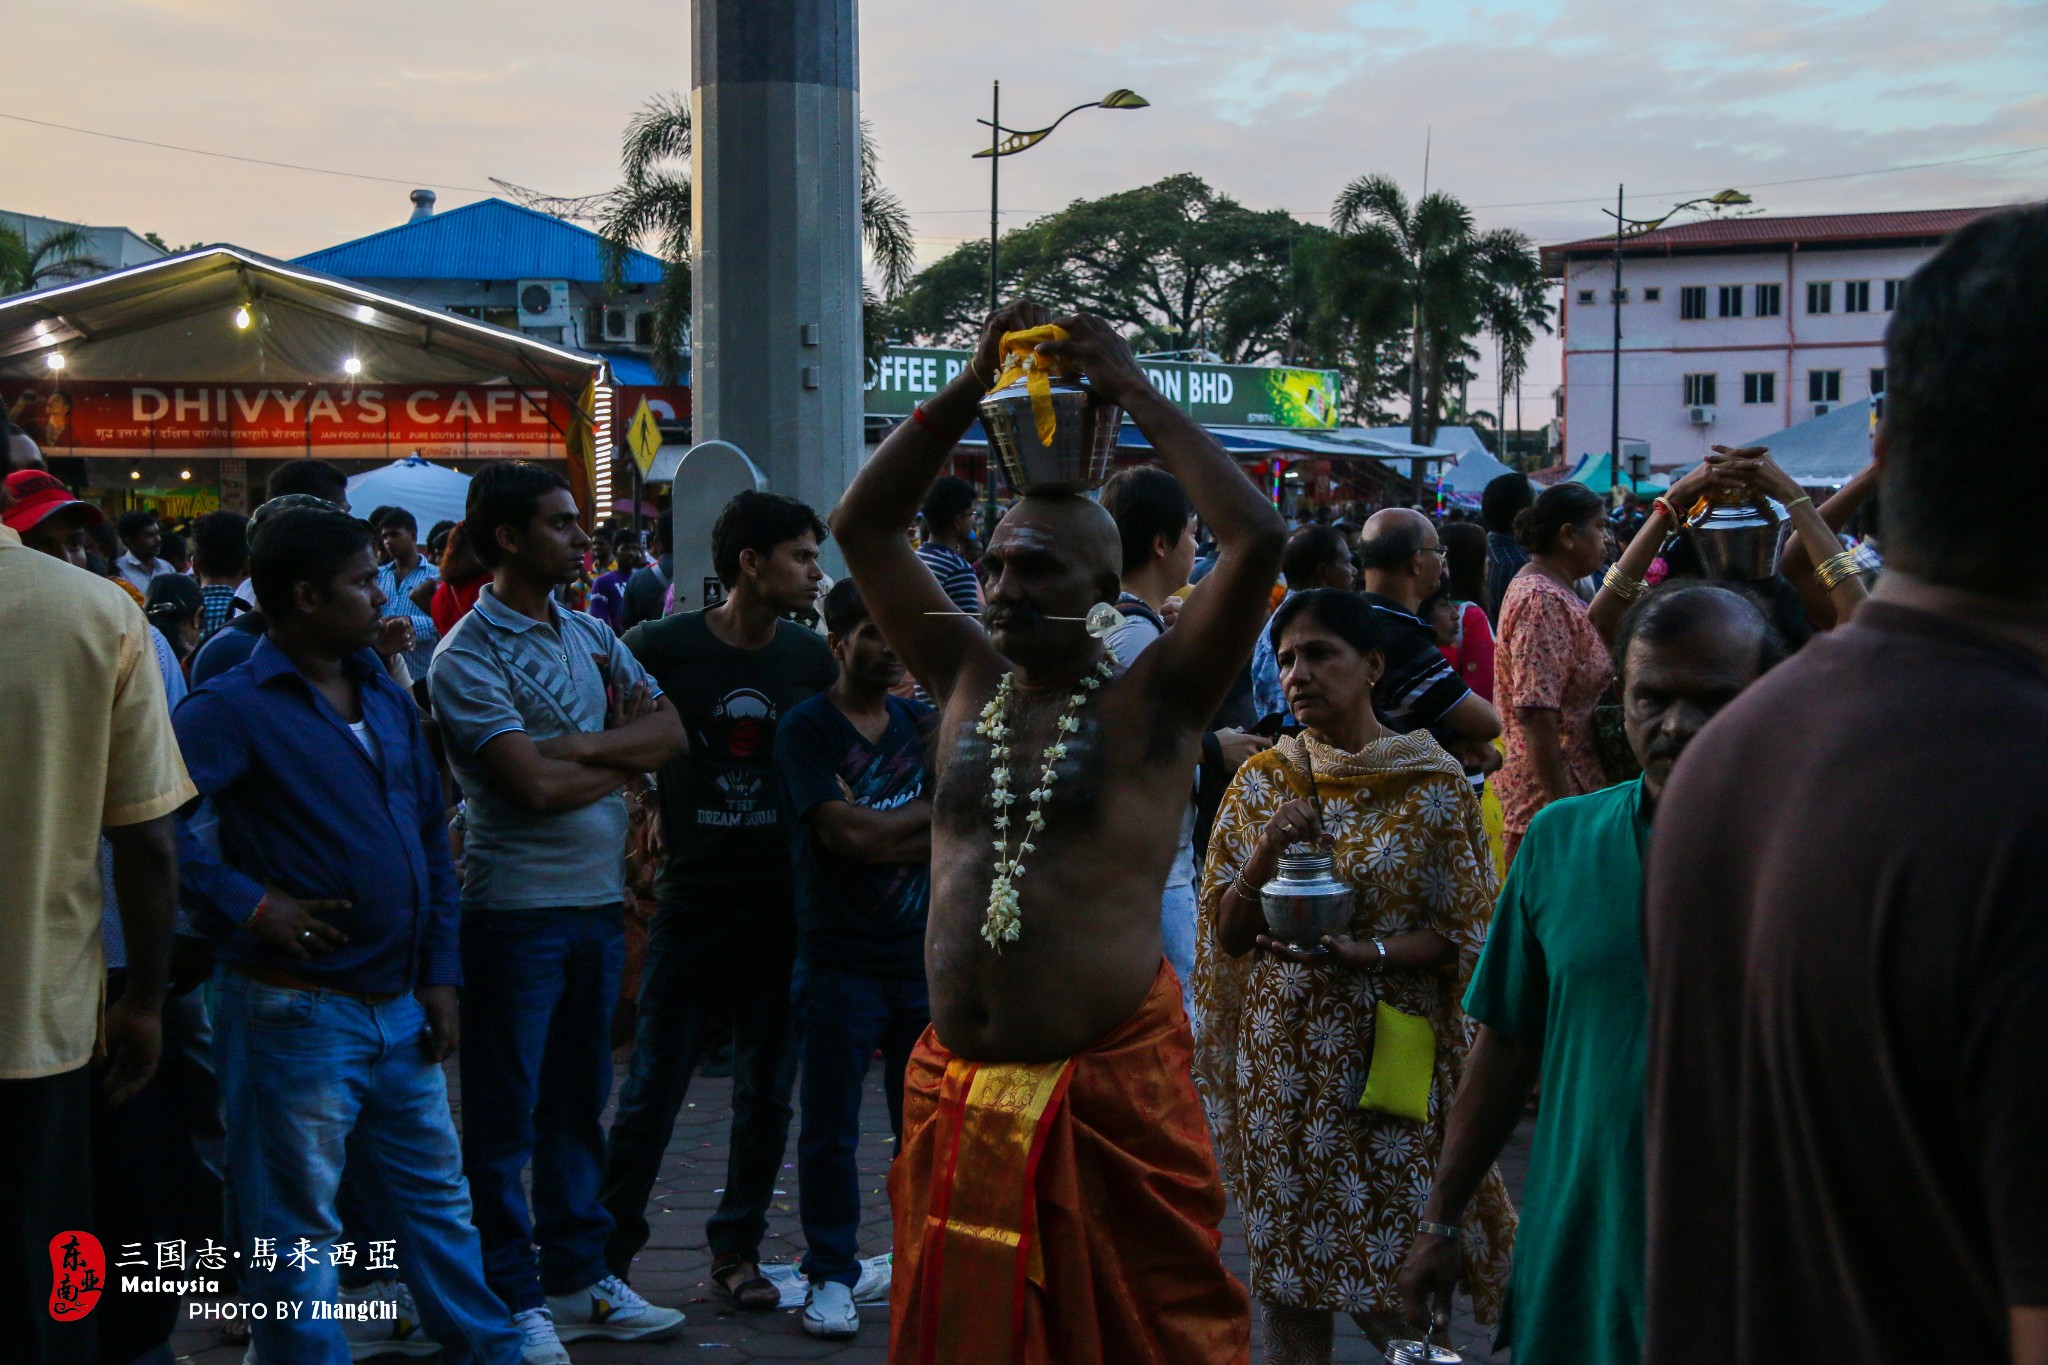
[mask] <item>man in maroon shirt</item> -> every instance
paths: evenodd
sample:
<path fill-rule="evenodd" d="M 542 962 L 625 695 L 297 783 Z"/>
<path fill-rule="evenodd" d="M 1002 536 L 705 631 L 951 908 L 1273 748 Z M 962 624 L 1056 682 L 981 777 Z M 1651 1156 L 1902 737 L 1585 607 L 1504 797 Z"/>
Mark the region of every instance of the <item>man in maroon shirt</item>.
<path fill-rule="evenodd" d="M 1652 1011 L 1647 1097 L 1649 1236 L 1646 1365 L 1744 1365 L 1821 1360 L 1887 1365 L 1926 1361 L 2048 1363 L 2048 1106 L 2040 1090 L 2048 1044 L 2048 781 L 2048 565 L 2038 512 L 2048 498 L 2048 437 L 2038 416 L 2048 362 L 2048 205 L 1980 217 L 1911 278 L 1887 335 L 1888 407 L 1879 432 L 1887 574 L 1850 624 L 1814 642 L 1724 710 L 1691 747 L 1667 787 L 1650 854 L 1645 926 Z"/>

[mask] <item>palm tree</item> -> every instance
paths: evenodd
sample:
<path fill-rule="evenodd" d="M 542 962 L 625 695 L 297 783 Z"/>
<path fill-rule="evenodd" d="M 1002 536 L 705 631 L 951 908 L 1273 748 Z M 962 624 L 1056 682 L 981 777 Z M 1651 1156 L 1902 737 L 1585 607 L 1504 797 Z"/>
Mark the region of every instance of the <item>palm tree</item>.
<path fill-rule="evenodd" d="M 662 262 L 664 269 L 656 307 L 653 366 L 663 382 L 674 382 L 681 375 L 691 301 L 692 129 L 688 104 L 674 91 L 651 97 L 628 123 L 622 149 L 623 183 L 606 198 L 600 223 L 606 284 L 613 289 L 621 288 L 627 254 L 645 243 Z M 915 249 L 907 210 L 880 182 L 877 150 L 870 126 L 864 119 L 861 126 L 860 216 L 863 239 L 889 297 L 901 292 L 915 269 Z M 880 311 L 881 298 L 863 282 L 865 312 L 872 317 Z M 871 350 L 879 338 L 868 337 Z"/>
<path fill-rule="evenodd" d="M 1507 460 L 1506 413 L 1508 394 L 1526 372 L 1530 349 L 1538 332 L 1549 332 L 1551 308 L 1537 253 L 1527 235 L 1515 229 L 1497 229 L 1482 235 L 1478 246 L 1481 264 L 1481 315 L 1495 342 L 1497 379 L 1496 430 L 1500 436 L 1500 458 Z"/>
<path fill-rule="evenodd" d="M 1391 176 L 1368 175 L 1346 185 L 1333 204 L 1332 222 L 1344 237 L 1374 239 L 1395 249 L 1390 256 L 1411 303 L 1411 339 L 1408 380 L 1411 443 L 1430 444 L 1441 424 L 1446 386 L 1469 376 L 1465 362 L 1473 356 L 1467 341 L 1491 321 L 1487 307 L 1491 280 L 1516 281 L 1539 265 L 1526 236 L 1508 230 L 1477 233 L 1470 211 L 1455 196 L 1436 190 L 1411 203 Z M 1501 336 L 1521 336 L 1503 308 Z M 1525 364 L 1527 340 L 1521 342 L 1520 360 Z"/>
<path fill-rule="evenodd" d="M 112 267 L 92 254 L 90 237 L 82 226 L 66 225 L 39 238 L 33 245 L 12 228 L 0 227 L 0 296 L 28 292 L 81 275 L 105 272 Z"/>

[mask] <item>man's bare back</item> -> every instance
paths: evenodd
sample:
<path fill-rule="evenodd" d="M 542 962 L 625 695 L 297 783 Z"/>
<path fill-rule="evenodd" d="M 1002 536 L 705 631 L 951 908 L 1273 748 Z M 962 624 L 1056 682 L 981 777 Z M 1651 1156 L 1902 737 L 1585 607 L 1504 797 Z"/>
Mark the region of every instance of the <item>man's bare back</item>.
<path fill-rule="evenodd" d="M 996 860 L 988 742 L 975 725 L 1006 672 L 1016 675 L 1009 707 L 1013 848 L 1048 746 L 1079 680 L 1101 663 L 1104 648 L 1074 622 L 1094 604 L 1117 600 L 1120 556 L 1114 525 L 1098 505 L 1075 497 L 1027 497 L 1002 521 L 986 550 L 991 577 L 986 628 L 957 614 L 901 535 L 952 443 L 933 432 L 961 430 L 973 416 L 1002 334 L 1045 322 L 1044 310 L 1022 303 L 992 317 L 976 362 L 925 407 L 925 419 L 898 427 L 868 463 L 833 515 L 834 532 L 886 638 L 942 704 L 933 831 L 933 884 L 925 963 L 939 1042 L 961 1056 L 984 1063 L 1050 1061 L 1083 1050 L 1134 1014 L 1160 969 L 1160 902 L 1196 766 L 1200 736 L 1257 638 L 1286 532 L 1277 514 L 1210 437 L 1153 389 L 1121 340 L 1096 318 L 1065 319 L 1071 340 L 1040 348 L 1078 364 L 1102 396 L 1124 408 L 1147 434 L 1218 538 L 1219 562 L 1166 636 L 1086 702 L 1019 880 L 1021 933 L 998 950 L 982 938 Z"/>

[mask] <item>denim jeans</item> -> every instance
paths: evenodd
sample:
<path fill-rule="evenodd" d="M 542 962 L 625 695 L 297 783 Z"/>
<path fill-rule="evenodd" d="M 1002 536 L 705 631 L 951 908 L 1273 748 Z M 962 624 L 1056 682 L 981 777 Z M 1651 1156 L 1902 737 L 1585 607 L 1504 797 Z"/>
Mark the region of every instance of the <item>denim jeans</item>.
<path fill-rule="evenodd" d="M 795 954 L 793 914 L 787 905 L 766 905 L 756 898 L 730 904 L 659 905 L 650 927 L 643 963 L 635 1048 L 610 1135 L 602 1197 L 616 1224 L 604 1259 L 622 1278 L 650 1235 L 645 1209 L 702 1048 L 707 1023 L 719 1011 L 729 1011 L 733 1029 L 734 1077 L 728 1166 L 723 1199 L 706 1228 L 713 1259 L 730 1254 L 757 1257 L 776 1183 L 786 1151 L 796 1059 L 791 1032 L 791 981 Z"/>
<path fill-rule="evenodd" d="M 1181 981 L 1184 1010 L 1193 1018 L 1193 987 L 1197 932 L 1197 893 L 1193 884 L 1168 882 L 1162 897 L 1161 924 L 1163 953 Z"/>
<path fill-rule="evenodd" d="M 465 912 L 461 938 L 464 979 L 460 1065 L 464 1108 L 462 1142 L 464 1166 L 475 1192 L 486 1274 L 492 1287 L 514 1313 L 544 1306 L 544 1295 L 577 1292 L 605 1276 L 604 1250 L 613 1222 L 597 1197 L 606 1149 L 601 1117 L 611 1090 L 610 1020 L 618 995 L 624 956 L 622 908 L 614 906 Z M 531 1209 L 521 1179 L 529 1161 L 533 1168 Z"/>
<path fill-rule="evenodd" d="M 879 1048 L 883 1056 L 883 1085 L 897 1150 L 901 1145 L 904 1077 L 909 1057 L 931 1016 L 923 973 L 893 977 L 845 971 L 800 959 L 795 976 L 795 1008 L 801 1058 L 801 1125 L 798 1146 L 799 1209 L 808 1248 L 800 1269 L 813 1282 L 836 1280 L 852 1289 L 859 1280 L 860 1174 L 857 1165 L 863 1088 L 874 1053 Z"/>
<path fill-rule="evenodd" d="M 335 1204 L 347 1137 L 355 1130 L 368 1160 L 352 1174 L 379 1205 L 405 1259 L 424 1325 L 452 1361 L 517 1365 L 521 1337 L 486 1284 L 442 1071 L 427 1052 L 425 1011 L 410 993 L 377 1005 L 334 991 L 289 989 L 262 984 L 222 967 L 215 977 L 215 1057 L 228 1117 L 228 1154 L 234 1182 L 232 1246 L 244 1248 L 269 1238 L 277 1256 L 272 1267 L 241 1262 L 241 1290 L 246 1300 L 274 1305 L 270 1316 L 252 1323 L 257 1358 L 294 1365 L 347 1365 L 351 1357 L 338 1320 L 314 1320 L 312 1304 L 335 1301 L 338 1279 L 329 1249 L 341 1234 Z M 291 1254 L 303 1238 L 316 1252 L 296 1265 Z M 295 1312 L 277 1312 L 279 1303 L 297 1304 Z"/>

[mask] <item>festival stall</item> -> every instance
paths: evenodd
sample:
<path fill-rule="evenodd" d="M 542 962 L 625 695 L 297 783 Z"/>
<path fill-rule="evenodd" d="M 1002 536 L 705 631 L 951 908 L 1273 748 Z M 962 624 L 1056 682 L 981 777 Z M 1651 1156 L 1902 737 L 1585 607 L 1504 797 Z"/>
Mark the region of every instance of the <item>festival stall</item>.
<path fill-rule="evenodd" d="M 0 399 L 67 480 L 109 511 L 175 495 L 247 512 L 276 463 L 309 455 L 358 473 L 415 455 L 457 469 L 511 457 L 560 464 L 585 512 L 610 502 L 611 384 L 605 360 L 234 247 L 215 245 L 79 282 L 0 301 Z"/>

